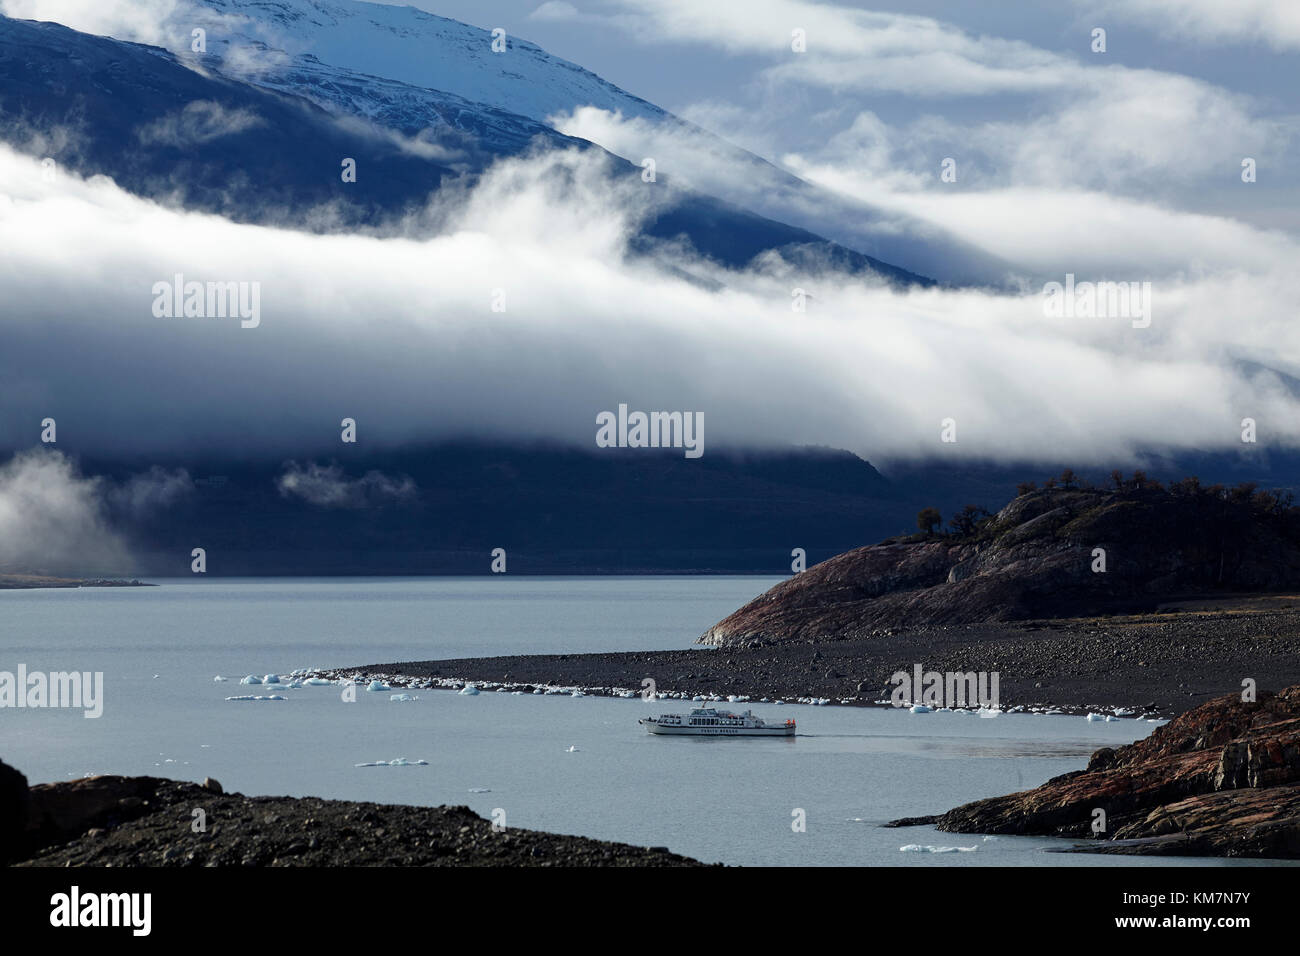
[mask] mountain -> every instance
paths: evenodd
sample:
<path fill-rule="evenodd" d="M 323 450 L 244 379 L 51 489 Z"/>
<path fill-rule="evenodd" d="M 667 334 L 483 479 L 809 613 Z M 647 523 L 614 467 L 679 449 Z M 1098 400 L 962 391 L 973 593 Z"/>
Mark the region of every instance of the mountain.
<path fill-rule="evenodd" d="M 598 149 L 521 116 L 393 82 L 331 70 L 328 82 L 312 71 L 319 66 L 307 58 L 266 87 L 199 69 L 158 48 L 79 33 L 55 24 L 0 18 L 0 140 L 47 155 L 83 176 L 104 174 L 138 195 L 244 221 L 313 229 L 350 229 L 396 222 L 420 207 L 450 179 L 472 182 L 495 160 L 539 148 Z M 644 223 L 633 250 L 655 255 L 661 240 L 686 239 L 698 253 L 732 267 L 743 267 L 755 256 L 775 249 L 794 262 L 821 268 L 826 261 L 873 281 L 929 285 L 932 281 L 828 241 L 816 234 L 759 216 L 731 204 L 666 184 L 655 211 Z M 341 115 L 285 90 L 314 89 L 316 98 L 338 107 L 343 101 L 364 100 L 372 115 Z M 602 151 L 613 175 L 639 176 L 640 168 Z M 343 183 L 339 170 L 342 157 L 356 158 L 360 173 L 355 183 Z M 419 140 L 404 140 L 405 123 L 420 126 Z M 389 117 L 377 104 L 381 100 L 402 115 Z M 335 89 L 333 97 L 321 97 L 321 89 Z M 381 119 L 398 127 L 375 125 Z"/>
<path fill-rule="evenodd" d="M 1203 487 L 1191 478 L 1165 487 L 1149 481 L 1131 480 L 1118 489 L 1056 488 L 1023 492 L 993 516 L 964 515 L 965 528 L 951 535 L 919 534 L 849 551 L 778 585 L 704 632 L 699 642 L 715 644 L 861 638 L 890 629 L 934 625 L 958 625 L 1152 610 L 1161 602 L 1190 595 L 1282 591 L 1300 586 L 1300 507 L 1293 507 L 1291 494 L 1257 491 L 1253 485 Z"/>

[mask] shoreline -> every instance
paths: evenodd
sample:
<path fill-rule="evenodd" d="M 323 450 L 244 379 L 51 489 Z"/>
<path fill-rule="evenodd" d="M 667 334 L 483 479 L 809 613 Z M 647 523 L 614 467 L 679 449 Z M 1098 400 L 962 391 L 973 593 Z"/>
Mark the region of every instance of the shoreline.
<path fill-rule="evenodd" d="M 489 691 L 557 693 L 576 690 L 594 696 L 640 697 L 645 680 L 653 680 L 657 698 L 758 703 L 777 701 L 890 707 L 891 674 L 921 665 L 926 671 L 999 673 L 999 709 L 1009 712 L 1104 713 L 1168 719 L 1222 694 L 1241 693 L 1243 679 L 1253 679 L 1261 693 L 1300 683 L 1300 614 L 1278 611 L 1262 613 L 1180 614 L 899 629 L 853 640 L 769 643 L 670 650 L 567 654 L 537 654 L 380 663 L 317 669 L 322 676 L 453 689 L 469 682 Z"/>

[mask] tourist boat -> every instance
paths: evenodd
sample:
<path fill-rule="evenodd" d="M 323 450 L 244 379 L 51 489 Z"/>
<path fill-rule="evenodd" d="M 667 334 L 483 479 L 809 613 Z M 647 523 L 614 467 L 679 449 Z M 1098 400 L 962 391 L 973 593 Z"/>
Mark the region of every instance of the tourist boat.
<path fill-rule="evenodd" d="M 788 719 L 781 723 L 769 723 L 753 715 L 751 710 L 738 714 L 710 707 L 694 708 L 688 715 L 670 714 L 639 719 L 639 723 L 651 734 L 664 735 L 735 736 L 793 736 L 796 731 L 795 719 Z"/>

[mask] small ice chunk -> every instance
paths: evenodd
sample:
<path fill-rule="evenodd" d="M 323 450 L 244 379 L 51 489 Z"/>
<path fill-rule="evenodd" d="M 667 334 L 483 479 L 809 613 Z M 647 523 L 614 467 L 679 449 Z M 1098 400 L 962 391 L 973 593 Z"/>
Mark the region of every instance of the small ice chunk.
<path fill-rule="evenodd" d="M 225 698 L 228 701 L 283 701 L 288 699 L 280 695 L 241 695 L 239 696 L 232 696 Z"/>
<path fill-rule="evenodd" d="M 925 714 L 934 712 L 929 706 L 922 704 L 915 704 L 909 708 L 909 712 L 915 714 Z"/>
<path fill-rule="evenodd" d="M 387 692 L 393 689 L 378 680 L 372 680 L 367 688 L 367 692 Z"/>
<path fill-rule="evenodd" d="M 1087 714 L 1085 719 L 1090 722 L 1096 722 L 1105 721 L 1106 719 L 1105 715 L 1091 712 Z"/>
<path fill-rule="evenodd" d="M 978 849 L 978 845 L 969 847 L 924 845 L 911 844 L 900 847 L 900 852 L 952 853 L 953 852 L 973 852 Z"/>
<path fill-rule="evenodd" d="M 241 679 L 240 683 L 246 685 L 255 685 L 263 683 L 260 677 L 253 675 L 248 675 Z"/>
<path fill-rule="evenodd" d="M 458 693 L 459 695 L 470 696 L 478 695 L 480 692 L 476 686 L 472 684 L 466 684 Z"/>
<path fill-rule="evenodd" d="M 419 697 L 410 695 L 405 693 L 390 695 L 390 702 L 395 702 L 414 701 L 419 699 Z"/>
<path fill-rule="evenodd" d="M 279 675 L 273 674 L 268 674 L 263 677 L 263 684 L 277 684 L 281 683 Z"/>
<path fill-rule="evenodd" d="M 483 788 L 470 788 L 467 792 L 477 794 L 483 793 L 487 793 L 491 792 L 490 788 Z"/>
<path fill-rule="evenodd" d="M 228 679 L 220 675 L 216 675 L 213 679 L 215 683 L 216 682 L 224 682 Z"/>
<path fill-rule="evenodd" d="M 572 745 L 565 752 L 571 753 L 580 752 L 576 746 Z"/>
<path fill-rule="evenodd" d="M 333 683 L 333 681 L 321 678 L 314 677 L 306 680 L 304 683 L 310 686 L 316 686 L 329 685 Z"/>

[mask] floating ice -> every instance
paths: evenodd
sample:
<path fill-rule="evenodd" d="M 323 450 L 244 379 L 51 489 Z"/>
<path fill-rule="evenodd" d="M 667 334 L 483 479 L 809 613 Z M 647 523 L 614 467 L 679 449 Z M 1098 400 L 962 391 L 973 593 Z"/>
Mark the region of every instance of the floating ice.
<path fill-rule="evenodd" d="M 915 704 L 909 708 L 909 712 L 915 714 L 922 714 L 931 713 L 932 709 L 928 706 L 923 704 Z"/>
<path fill-rule="evenodd" d="M 329 685 L 335 682 L 321 678 L 313 677 L 304 681 L 305 685 L 316 686 Z"/>
<path fill-rule="evenodd" d="M 572 745 L 565 752 L 571 753 L 580 752 L 576 746 Z"/>
<path fill-rule="evenodd" d="M 418 696 L 414 696 L 404 693 L 390 695 L 390 702 L 399 702 L 420 700 Z"/>
<path fill-rule="evenodd" d="M 470 696 L 478 695 L 480 692 L 476 686 L 472 684 L 467 684 L 458 692 L 459 695 Z"/>
<path fill-rule="evenodd" d="M 900 852 L 952 853 L 953 852 L 973 852 L 978 849 L 978 845 L 967 847 L 923 845 L 911 844 L 900 847 Z"/>
<path fill-rule="evenodd" d="M 263 684 L 277 684 L 281 683 L 279 675 L 273 674 L 268 674 L 263 677 Z"/>
<path fill-rule="evenodd" d="M 486 793 L 491 792 L 490 788 L 470 788 L 467 792 L 477 794 L 482 793 Z"/>
<path fill-rule="evenodd" d="M 978 716 L 982 718 L 995 718 L 1001 715 L 1002 712 L 996 708 L 987 708 L 981 707 L 977 712 Z"/>
<path fill-rule="evenodd" d="M 574 689 L 570 696 L 573 697 L 582 697 L 587 696 L 580 690 Z"/>
<path fill-rule="evenodd" d="M 1108 715 L 1096 713 L 1088 713 L 1085 720 L 1092 722 L 1109 722 L 1118 719 L 1112 715 Z"/>
<path fill-rule="evenodd" d="M 225 698 L 228 701 L 283 701 L 288 699 L 280 695 L 241 695 L 239 696 L 232 696 Z"/>
<path fill-rule="evenodd" d="M 403 757 L 399 757 L 389 761 L 378 760 L 374 762 L 360 763 L 353 765 L 356 767 L 372 767 L 389 766 L 393 767 L 402 766 L 427 766 L 428 762 L 422 759 L 411 761 Z"/>
<path fill-rule="evenodd" d="M 216 675 L 213 679 L 215 683 L 216 682 L 224 682 L 228 679 L 220 675 Z"/>
<path fill-rule="evenodd" d="M 261 678 L 254 675 L 249 675 L 241 679 L 240 683 L 246 685 L 254 685 L 261 684 L 262 682 Z"/>
<path fill-rule="evenodd" d="M 542 695 L 546 692 L 540 688 L 535 688 L 532 692 L 533 695 Z"/>
<path fill-rule="evenodd" d="M 367 689 L 368 692 L 385 692 L 390 691 L 393 689 L 378 680 L 372 680 Z"/>

